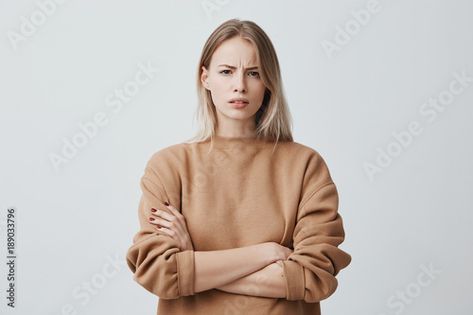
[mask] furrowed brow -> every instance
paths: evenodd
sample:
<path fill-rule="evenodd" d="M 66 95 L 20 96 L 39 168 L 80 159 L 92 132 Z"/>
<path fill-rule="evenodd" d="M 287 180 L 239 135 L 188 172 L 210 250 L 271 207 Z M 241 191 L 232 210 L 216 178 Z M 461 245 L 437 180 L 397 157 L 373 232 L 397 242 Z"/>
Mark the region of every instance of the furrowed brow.
<path fill-rule="evenodd" d="M 226 67 L 232 69 L 236 69 L 236 67 L 234 66 L 229 65 L 225 64 L 219 64 L 221 65 L 217 65 L 221 67 Z M 260 68 L 257 66 L 254 66 L 246 68 L 246 70 L 251 70 Z"/>

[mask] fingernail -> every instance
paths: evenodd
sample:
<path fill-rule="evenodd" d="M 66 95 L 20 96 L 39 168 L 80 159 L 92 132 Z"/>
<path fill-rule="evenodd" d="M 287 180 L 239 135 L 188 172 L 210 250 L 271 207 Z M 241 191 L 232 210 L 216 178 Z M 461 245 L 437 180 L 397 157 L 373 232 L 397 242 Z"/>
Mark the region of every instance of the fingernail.
<path fill-rule="evenodd" d="M 169 203 L 166 201 L 163 203 L 167 206 L 169 206 Z"/>
<path fill-rule="evenodd" d="M 151 209 L 152 212 L 156 212 L 157 210 L 154 208 Z"/>
<path fill-rule="evenodd" d="M 149 218 L 150 221 L 154 221 L 155 219 L 152 217 Z"/>

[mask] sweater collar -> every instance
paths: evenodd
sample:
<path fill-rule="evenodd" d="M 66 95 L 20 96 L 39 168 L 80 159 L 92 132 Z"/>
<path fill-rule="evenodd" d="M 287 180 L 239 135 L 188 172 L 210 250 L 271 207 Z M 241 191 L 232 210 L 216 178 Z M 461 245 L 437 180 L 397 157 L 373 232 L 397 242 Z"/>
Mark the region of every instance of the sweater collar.
<path fill-rule="evenodd" d="M 246 137 L 240 136 L 235 137 L 231 137 L 216 135 L 211 136 L 213 137 L 208 138 L 208 142 L 216 148 L 229 148 L 237 146 L 237 147 L 242 146 L 255 146 L 259 147 L 269 143 L 273 143 L 275 141 L 271 141 L 259 136 Z"/>

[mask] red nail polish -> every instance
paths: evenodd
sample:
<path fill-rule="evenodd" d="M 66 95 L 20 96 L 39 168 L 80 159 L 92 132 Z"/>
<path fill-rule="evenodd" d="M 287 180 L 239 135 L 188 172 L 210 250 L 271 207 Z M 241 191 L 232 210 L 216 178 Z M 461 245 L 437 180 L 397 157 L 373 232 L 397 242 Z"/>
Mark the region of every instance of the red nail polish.
<path fill-rule="evenodd" d="M 157 210 L 154 208 L 151 209 L 152 212 L 156 212 Z"/>
<path fill-rule="evenodd" d="M 152 221 L 156 220 L 152 217 L 149 218 L 151 222 Z"/>
<path fill-rule="evenodd" d="M 167 206 L 169 206 L 169 203 L 166 201 L 163 203 Z"/>

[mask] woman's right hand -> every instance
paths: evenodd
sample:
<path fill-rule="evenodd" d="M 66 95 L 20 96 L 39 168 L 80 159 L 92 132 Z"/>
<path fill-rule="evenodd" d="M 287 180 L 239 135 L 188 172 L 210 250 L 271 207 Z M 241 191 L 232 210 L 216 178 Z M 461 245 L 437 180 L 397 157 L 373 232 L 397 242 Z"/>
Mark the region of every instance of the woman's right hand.
<path fill-rule="evenodd" d="M 293 253 L 293 250 L 280 244 L 276 242 L 269 242 L 269 246 L 270 246 L 272 252 L 273 262 L 275 262 L 279 260 L 286 260 L 289 256 L 289 255 Z"/>

